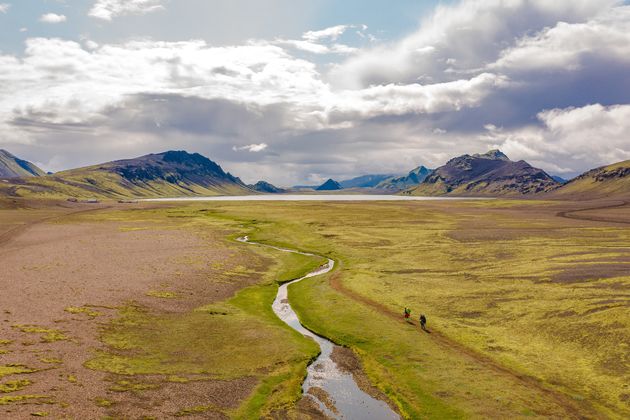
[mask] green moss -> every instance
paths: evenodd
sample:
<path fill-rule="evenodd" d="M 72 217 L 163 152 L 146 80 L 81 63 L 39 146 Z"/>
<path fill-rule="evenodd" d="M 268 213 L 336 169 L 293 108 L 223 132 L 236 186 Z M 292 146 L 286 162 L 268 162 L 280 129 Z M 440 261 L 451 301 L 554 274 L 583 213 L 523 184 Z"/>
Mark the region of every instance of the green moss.
<path fill-rule="evenodd" d="M 94 399 L 94 401 L 97 406 L 106 408 L 111 407 L 116 403 L 112 401 L 105 398 L 98 397 Z"/>
<path fill-rule="evenodd" d="M 191 407 L 180 410 L 174 415 L 177 417 L 182 417 L 194 415 L 198 415 L 210 411 L 210 410 L 215 411 L 220 411 L 213 405 L 201 405 L 199 406 Z"/>
<path fill-rule="evenodd" d="M 54 329 L 44 328 L 33 325 L 13 325 L 12 327 L 21 331 L 25 333 L 29 333 L 40 334 L 41 340 L 43 342 L 50 343 L 58 341 L 63 341 L 71 339 L 62 332 L 62 331 Z"/>
<path fill-rule="evenodd" d="M 40 358 L 39 360 L 44 363 L 51 364 L 60 364 L 64 361 L 58 358 Z"/>
<path fill-rule="evenodd" d="M 136 392 L 155 389 L 159 388 L 160 386 L 156 384 L 151 384 L 138 382 L 127 380 L 122 380 L 115 382 L 117 383 L 109 388 L 110 391 L 119 392 Z"/>
<path fill-rule="evenodd" d="M 10 381 L 3 384 L 0 384 L 0 393 L 9 393 L 19 391 L 23 389 L 32 384 L 33 383 L 29 380 L 19 380 L 15 381 Z"/>
<path fill-rule="evenodd" d="M 32 373 L 36 371 L 27 367 L 23 365 L 15 364 L 10 364 L 8 365 L 0 366 L 0 379 L 6 376 L 18 374 Z"/>
<path fill-rule="evenodd" d="M 0 397 L 0 406 L 12 404 L 17 403 L 25 403 L 48 404 L 54 403 L 47 396 L 39 395 L 20 395 L 18 396 L 8 396 Z"/>
<path fill-rule="evenodd" d="M 145 294 L 148 296 L 164 299 L 173 299 L 178 297 L 177 293 L 165 291 L 150 291 Z"/>
<path fill-rule="evenodd" d="M 90 317 L 90 318 L 94 318 L 102 315 L 101 313 L 92 309 L 88 307 L 68 307 L 64 309 L 66 312 L 74 314 L 84 314 Z"/>
<path fill-rule="evenodd" d="M 175 375 L 172 375 L 167 378 L 168 383 L 169 382 L 176 383 L 187 383 L 191 381 L 190 379 L 183 377 Z"/>
<path fill-rule="evenodd" d="M 278 282 L 283 283 L 299 278 L 316 269 L 326 263 L 326 259 L 319 257 L 305 256 L 305 255 L 290 253 L 283 253 L 274 256 L 279 264 L 278 274 L 277 274 L 276 279 Z"/>

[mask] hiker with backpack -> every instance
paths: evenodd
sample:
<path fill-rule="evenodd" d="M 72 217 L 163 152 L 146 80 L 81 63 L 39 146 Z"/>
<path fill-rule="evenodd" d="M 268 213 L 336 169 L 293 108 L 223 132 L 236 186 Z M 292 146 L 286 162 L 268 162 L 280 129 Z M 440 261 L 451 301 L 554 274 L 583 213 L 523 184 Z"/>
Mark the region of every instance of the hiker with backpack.
<path fill-rule="evenodd" d="M 427 320 L 425 315 L 423 314 L 421 314 L 419 319 L 422 330 L 426 331 L 426 324 Z"/>

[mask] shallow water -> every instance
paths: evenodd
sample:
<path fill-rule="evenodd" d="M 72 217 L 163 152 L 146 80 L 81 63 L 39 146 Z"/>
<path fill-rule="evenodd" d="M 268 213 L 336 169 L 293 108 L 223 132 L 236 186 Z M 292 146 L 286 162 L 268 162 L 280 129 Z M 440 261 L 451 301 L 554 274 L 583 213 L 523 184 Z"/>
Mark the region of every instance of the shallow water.
<path fill-rule="evenodd" d="M 360 389 L 351 374 L 342 372 L 331 358 L 335 344 L 328 340 L 313 333 L 301 325 L 297 316 L 288 301 L 288 286 L 303 280 L 330 272 L 334 267 L 334 261 L 330 259 L 325 265 L 303 277 L 280 286 L 275 300 L 272 307 L 277 316 L 295 330 L 317 342 L 321 350 L 321 355 L 307 368 L 307 377 L 302 386 L 305 395 L 313 387 L 318 387 L 326 391 L 333 402 L 338 413 L 333 413 L 323 402 L 313 395 L 309 394 L 318 404 L 324 413 L 333 418 L 342 419 L 377 420 L 399 419 L 398 415 L 384 402 L 374 398 Z M 280 251 L 315 256 L 312 254 L 251 242 L 246 237 L 238 240 L 246 243 L 269 247 Z"/>
<path fill-rule="evenodd" d="M 488 200 L 488 198 L 468 197 L 425 197 L 390 195 L 378 195 L 360 194 L 352 195 L 330 194 L 265 194 L 261 195 L 233 196 L 197 197 L 184 197 L 166 198 L 144 199 L 138 201 L 157 202 L 186 201 L 444 201 L 448 200 L 452 201 L 471 200 Z"/>

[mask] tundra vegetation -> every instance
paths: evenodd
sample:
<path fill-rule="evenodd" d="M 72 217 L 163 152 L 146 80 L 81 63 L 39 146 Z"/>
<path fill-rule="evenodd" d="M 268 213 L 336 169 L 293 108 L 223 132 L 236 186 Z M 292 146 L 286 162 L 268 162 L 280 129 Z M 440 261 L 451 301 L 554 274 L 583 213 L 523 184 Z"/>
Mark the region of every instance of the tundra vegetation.
<path fill-rule="evenodd" d="M 502 200 L 460 202 L 382 202 L 366 203 L 278 202 L 258 203 L 236 202 L 122 206 L 48 220 L 52 226 L 102 225 L 136 240 L 155 230 L 197 236 L 217 255 L 213 258 L 194 253 L 171 260 L 170 265 L 197 268 L 206 275 L 192 290 L 185 271 L 120 302 L 65 302 L 48 322 L 10 318 L 1 330 L 0 383 L 5 391 L 0 398 L 9 415 L 42 412 L 41 404 L 52 415 L 76 414 L 89 409 L 104 416 L 164 416 L 225 415 L 232 418 L 275 417 L 305 418 L 313 414 L 301 398 L 300 386 L 307 365 L 318 353 L 314 343 L 285 326 L 270 310 L 279 282 L 296 278 L 322 264 L 324 260 L 236 243 L 235 238 L 245 235 L 258 242 L 306 251 L 334 259 L 339 263 L 332 273 L 290 286 L 289 299 L 305 326 L 356 352 L 371 383 L 379 388 L 405 418 L 554 417 L 599 417 L 622 418 L 630 415 L 629 363 L 630 323 L 630 210 L 627 206 L 575 213 L 584 203 Z M 68 398 L 66 392 L 89 381 L 100 383 L 102 392 L 85 401 Z M 70 316 L 75 322 L 93 326 L 96 341 L 87 347 L 72 323 L 56 322 Z M 37 386 L 52 377 L 63 377 L 66 383 L 53 388 Z M 422 313 L 428 316 L 428 333 L 420 331 L 416 318 Z M 413 323 L 402 320 L 403 307 L 411 307 Z M 80 369 L 67 359 L 80 352 Z"/>

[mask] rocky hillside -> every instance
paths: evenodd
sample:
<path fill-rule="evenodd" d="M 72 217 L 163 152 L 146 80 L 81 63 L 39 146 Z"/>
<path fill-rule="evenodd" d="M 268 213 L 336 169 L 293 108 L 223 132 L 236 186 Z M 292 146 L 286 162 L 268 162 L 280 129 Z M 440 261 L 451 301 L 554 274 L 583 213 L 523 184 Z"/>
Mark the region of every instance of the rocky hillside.
<path fill-rule="evenodd" d="M 44 176 L 45 172 L 30 162 L 18 158 L 6 150 L 0 149 L 0 178 L 17 178 L 21 177 Z"/>
<path fill-rule="evenodd" d="M 571 180 L 556 191 L 552 192 L 551 196 L 564 198 L 587 199 L 591 199 L 607 197 L 619 197 L 630 198 L 630 160 L 614 164 L 594 169 L 587 172 Z"/>
<path fill-rule="evenodd" d="M 4 190 L 6 194 L 16 196 L 80 197 L 114 198 L 145 197 L 172 197 L 181 196 L 246 194 L 252 191 L 239 179 L 226 172 L 216 163 L 197 153 L 192 154 L 182 151 L 170 151 L 162 153 L 146 155 L 138 158 L 111 162 L 93 166 L 66 171 L 43 177 L 11 180 L 10 184 L 0 185 L 0 189 Z"/>
<path fill-rule="evenodd" d="M 379 183 L 375 188 L 386 190 L 393 192 L 402 191 L 418 185 L 424 181 L 433 171 L 423 166 L 421 166 L 414 169 L 404 176 L 396 177 L 391 177 Z"/>
<path fill-rule="evenodd" d="M 419 186 L 405 192 L 414 195 L 440 195 L 489 196 L 524 195 L 551 191 L 559 187 L 559 183 L 554 180 L 543 170 L 533 167 L 524 161 L 513 162 L 504 154 L 497 149 L 484 154 L 465 155 L 452 159 L 429 175 Z"/>

